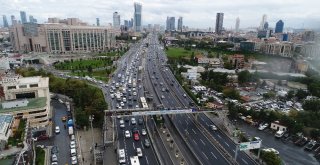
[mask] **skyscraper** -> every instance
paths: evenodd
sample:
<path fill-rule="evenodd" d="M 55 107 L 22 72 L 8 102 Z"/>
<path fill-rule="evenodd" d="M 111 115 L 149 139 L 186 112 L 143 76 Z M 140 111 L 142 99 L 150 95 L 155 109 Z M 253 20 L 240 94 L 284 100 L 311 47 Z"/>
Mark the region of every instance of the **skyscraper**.
<path fill-rule="evenodd" d="M 96 25 L 99 26 L 100 26 L 100 22 L 99 18 L 96 18 Z"/>
<path fill-rule="evenodd" d="M 268 22 L 265 22 L 264 27 L 263 25 L 263 30 L 268 30 L 269 26 Z"/>
<path fill-rule="evenodd" d="M 222 33 L 223 27 L 223 21 L 224 13 L 217 13 L 216 17 L 216 21 L 215 32 L 220 35 Z"/>
<path fill-rule="evenodd" d="M 166 30 L 169 31 L 174 31 L 175 29 L 175 17 L 167 17 L 166 26 Z"/>
<path fill-rule="evenodd" d="M 124 20 L 124 26 L 128 28 L 129 26 L 129 21 L 128 20 Z"/>
<path fill-rule="evenodd" d="M 134 30 L 137 32 L 141 32 L 142 20 L 142 16 L 141 18 L 142 12 L 142 4 L 135 2 L 134 5 L 134 23 L 133 21 Z"/>
<path fill-rule="evenodd" d="M 37 19 L 35 19 L 31 14 L 29 17 L 29 22 L 32 23 L 37 23 Z"/>
<path fill-rule="evenodd" d="M 178 28 L 177 26 L 178 31 L 182 32 L 180 31 L 182 31 L 183 23 L 183 17 L 179 17 L 178 20 Z"/>
<path fill-rule="evenodd" d="M 235 32 L 238 33 L 239 32 L 240 22 L 240 18 L 238 16 L 236 19 L 235 30 Z"/>
<path fill-rule="evenodd" d="M 16 20 L 14 15 L 11 15 L 11 25 L 13 25 L 17 24 L 17 20 Z"/>
<path fill-rule="evenodd" d="M 21 23 L 24 24 L 22 23 L 27 23 L 27 21 L 26 12 L 24 11 L 20 11 Z"/>
<path fill-rule="evenodd" d="M 7 15 L 3 15 L 3 26 L 8 28 L 9 27 L 8 22 L 6 16 Z"/>
<path fill-rule="evenodd" d="M 283 33 L 284 22 L 281 20 L 280 20 L 276 23 L 275 32 L 276 33 Z"/>
<path fill-rule="evenodd" d="M 263 30 L 265 24 L 267 20 L 267 16 L 265 13 L 262 17 L 262 18 L 259 29 L 262 30 Z"/>
<path fill-rule="evenodd" d="M 117 29 L 121 28 L 120 27 L 120 14 L 119 16 L 118 12 L 114 12 L 113 15 L 113 27 Z"/>

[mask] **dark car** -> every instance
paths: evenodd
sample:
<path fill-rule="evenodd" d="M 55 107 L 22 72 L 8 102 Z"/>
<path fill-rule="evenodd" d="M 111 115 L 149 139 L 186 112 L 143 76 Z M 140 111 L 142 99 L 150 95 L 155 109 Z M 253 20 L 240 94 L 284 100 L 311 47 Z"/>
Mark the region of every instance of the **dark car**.
<path fill-rule="evenodd" d="M 59 150 L 58 152 L 58 147 L 57 146 L 53 146 L 51 149 L 51 154 L 58 154 Z"/>
<path fill-rule="evenodd" d="M 149 139 L 145 139 L 144 144 L 146 148 L 149 148 L 151 144 L 150 143 Z"/>
<path fill-rule="evenodd" d="M 45 140 L 49 139 L 49 136 L 45 134 L 43 134 L 38 137 L 37 138 L 38 142 L 40 140 Z"/>
<path fill-rule="evenodd" d="M 129 122 L 130 121 L 129 117 L 126 117 L 124 118 L 125 122 Z"/>
<path fill-rule="evenodd" d="M 143 124 L 143 119 L 139 118 L 138 120 L 138 124 L 141 125 Z"/>
<path fill-rule="evenodd" d="M 138 132 L 138 128 L 137 127 L 133 127 L 132 130 L 133 135 L 134 133 Z"/>

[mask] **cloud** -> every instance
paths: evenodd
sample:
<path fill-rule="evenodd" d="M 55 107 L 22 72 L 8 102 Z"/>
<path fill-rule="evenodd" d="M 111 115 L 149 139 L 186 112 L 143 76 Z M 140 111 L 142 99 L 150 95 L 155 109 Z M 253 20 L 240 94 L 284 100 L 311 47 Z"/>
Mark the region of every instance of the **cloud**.
<path fill-rule="evenodd" d="M 184 24 L 190 27 L 206 28 L 210 27 L 214 27 L 215 21 L 215 16 L 217 12 L 224 12 L 224 27 L 229 28 L 234 27 L 236 17 L 239 17 L 241 21 L 240 25 L 242 28 L 247 27 L 254 27 L 259 25 L 263 14 L 267 14 L 269 23 L 272 28 L 280 18 L 285 22 L 285 27 L 296 27 L 300 28 L 301 26 L 318 28 L 320 25 L 320 11 L 318 8 L 320 1 L 316 0 L 270 0 L 266 1 L 254 0 L 234 0 L 230 1 L 212 0 L 141 0 L 143 7 L 143 24 L 156 23 L 164 25 L 167 16 L 184 17 Z M 19 11 L 22 10 L 26 11 L 28 15 L 32 15 L 41 22 L 45 22 L 48 17 L 58 17 L 62 18 L 73 17 L 77 17 L 91 24 L 95 24 L 95 18 L 100 18 L 101 24 L 112 23 L 112 13 L 117 10 L 120 14 L 122 23 L 124 19 L 129 19 L 133 17 L 133 0 L 109 0 L 107 1 L 95 0 L 10 0 L 0 0 L 0 12 L 8 16 L 13 15 L 20 19 Z"/>

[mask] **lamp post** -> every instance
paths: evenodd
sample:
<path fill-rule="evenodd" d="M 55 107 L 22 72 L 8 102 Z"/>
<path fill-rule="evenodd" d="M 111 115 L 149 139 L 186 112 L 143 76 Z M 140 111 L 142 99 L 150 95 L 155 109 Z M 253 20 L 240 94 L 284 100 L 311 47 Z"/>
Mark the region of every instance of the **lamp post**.
<path fill-rule="evenodd" d="M 90 123 L 91 125 L 91 129 L 92 143 L 92 148 L 94 163 L 94 165 L 96 165 L 95 152 L 94 138 L 93 131 L 93 127 L 92 122 L 94 119 L 94 115 L 90 115 L 89 118 Z"/>

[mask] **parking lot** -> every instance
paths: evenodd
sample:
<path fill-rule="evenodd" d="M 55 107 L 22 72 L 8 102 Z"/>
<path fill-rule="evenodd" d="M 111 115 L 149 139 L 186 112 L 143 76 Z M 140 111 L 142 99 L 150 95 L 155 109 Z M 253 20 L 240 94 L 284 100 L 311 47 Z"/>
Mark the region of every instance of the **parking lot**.
<path fill-rule="evenodd" d="M 247 133 L 247 135 L 251 136 L 252 137 L 258 137 L 262 139 L 262 144 L 263 148 L 273 148 L 279 151 L 281 159 L 282 159 L 284 164 L 291 165 L 307 165 L 305 164 L 312 165 L 317 165 L 320 163 L 313 157 L 313 153 L 311 152 L 304 151 L 304 147 L 301 147 L 297 146 L 290 141 L 285 142 L 280 139 L 276 139 L 274 136 L 274 132 L 270 129 L 269 128 L 262 131 L 260 131 L 255 127 L 248 124 L 242 121 L 239 121 L 237 125 L 238 128 Z"/>

